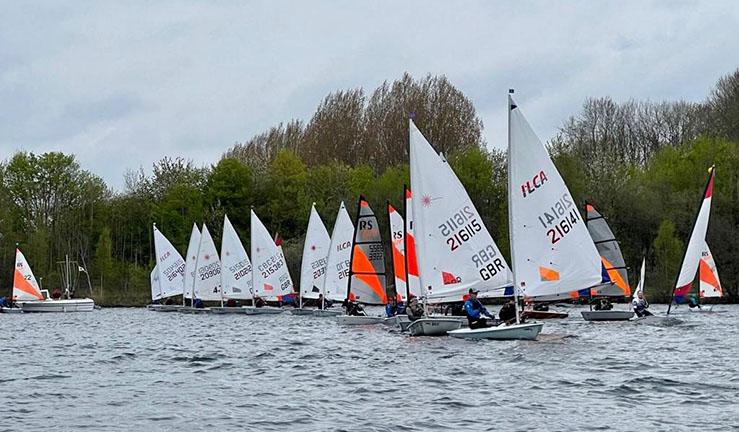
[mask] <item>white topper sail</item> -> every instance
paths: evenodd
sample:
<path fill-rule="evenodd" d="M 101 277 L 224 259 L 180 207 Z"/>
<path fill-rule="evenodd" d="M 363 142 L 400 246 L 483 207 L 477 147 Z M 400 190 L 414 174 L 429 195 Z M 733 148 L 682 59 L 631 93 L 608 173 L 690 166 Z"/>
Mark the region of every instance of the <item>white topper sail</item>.
<path fill-rule="evenodd" d="M 512 286 L 512 277 L 509 267 L 492 238 L 463 186 L 445 160 L 439 157 L 412 121 L 410 121 L 410 167 L 412 194 L 412 208 L 414 220 L 416 251 L 422 288 L 430 299 L 461 300 L 470 288 L 475 288 L 489 296 L 501 296 L 505 294 L 504 288 Z"/>
<path fill-rule="evenodd" d="M 205 224 L 203 226 L 197 257 L 195 274 L 194 293 L 195 298 L 212 301 L 219 301 L 222 299 L 221 292 L 221 265 L 215 244 Z"/>
<path fill-rule="evenodd" d="M 512 258 L 517 286 L 530 297 L 568 292 L 595 286 L 602 281 L 602 268 L 600 256 L 570 193 L 543 145 L 529 125 L 518 107 L 509 95 L 509 185 L 508 189 Z"/>
<path fill-rule="evenodd" d="M 201 237 L 200 231 L 195 223 L 193 226 L 189 243 L 186 256 L 185 283 L 185 298 L 192 298 L 192 292 L 195 279 L 195 274 L 198 250 Z"/>
<path fill-rule="evenodd" d="M 405 223 L 406 227 L 405 234 L 405 247 L 408 251 L 407 256 L 407 266 L 408 278 L 410 286 L 410 293 L 416 296 L 421 296 L 422 294 L 418 265 L 414 231 L 414 222 L 412 206 L 412 195 L 410 189 L 405 188 Z"/>
<path fill-rule="evenodd" d="M 677 303 L 681 303 L 683 298 L 688 292 L 692 286 L 696 273 L 698 270 L 702 254 L 706 245 L 706 236 L 710 214 L 713 186 L 715 171 L 712 166 L 704 194 L 701 206 L 694 225 L 685 253 L 682 264 L 673 293 L 673 296 Z M 671 301 L 668 313 L 672 303 Z"/>
<path fill-rule="evenodd" d="M 45 300 L 41 292 L 38 284 L 32 271 L 22 252 L 16 248 L 16 256 L 13 283 L 13 294 L 12 292 L 13 301 L 22 301 Z"/>
<path fill-rule="evenodd" d="M 270 235 L 253 210 L 251 210 L 251 250 L 253 265 L 253 284 L 255 296 L 276 297 L 293 293 L 293 285 L 284 256 Z"/>
<path fill-rule="evenodd" d="M 302 298 L 317 299 L 323 286 L 326 274 L 327 259 L 331 241 L 327 230 L 315 208 L 315 202 L 312 206 L 304 245 L 301 269 L 301 277 L 300 281 L 301 293 Z"/>
<path fill-rule="evenodd" d="M 153 225 L 154 237 L 154 243 L 157 260 L 156 269 L 157 269 L 161 295 L 161 298 L 166 298 L 178 295 L 182 295 L 184 290 L 186 265 L 185 261 L 180 254 L 166 237 Z"/>
<path fill-rule="evenodd" d="M 253 298 L 252 285 L 252 266 L 246 251 L 238 235 L 226 214 L 224 220 L 221 250 L 221 261 L 222 265 L 221 280 L 221 285 L 224 298 L 241 299 L 249 299 Z"/>
<path fill-rule="evenodd" d="M 327 263 L 326 277 L 324 281 L 324 297 L 328 299 L 342 301 L 347 297 L 348 292 L 349 270 L 351 254 L 353 242 L 354 226 L 343 202 L 340 206 L 336 220 L 333 229 Z"/>
<path fill-rule="evenodd" d="M 152 300 L 157 300 L 162 298 L 160 286 L 159 281 L 159 276 L 158 269 L 155 265 L 150 274 L 151 296 Z"/>
<path fill-rule="evenodd" d="M 700 297 L 721 297 L 723 293 L 720 281 L 714 260 L 708 245 L 704 242 L 704 248 L 701 254 L 701 260 L 699 266 L 699 281 L 700 279 L 699 291 Z"/>

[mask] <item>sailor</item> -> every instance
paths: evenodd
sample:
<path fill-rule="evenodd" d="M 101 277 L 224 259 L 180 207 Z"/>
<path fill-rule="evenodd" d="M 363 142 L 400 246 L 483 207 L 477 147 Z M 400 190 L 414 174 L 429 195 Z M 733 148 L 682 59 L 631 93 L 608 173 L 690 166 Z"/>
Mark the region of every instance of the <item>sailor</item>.
<path fill-rule="evenodd" d="M 319 296 L 317 300 L 317 307 L 320 309 L 325 309 L 331 307 L 332 303 L 332 302 L 326 299 L 323 295 L 324 294 L 319 294 Z"/>
<path fill-rule="evenodd" d="M 198 309 L 200 309 L 204 308 L 204 305 L 201 299 L 200 298 L 196 298 L 194 307 Z"/>
<path fill-rule="evenodd" d="M 398 304 L 397 300 L 393 297 L 388 297 L 388 303 L 385 308 L 387 318 L 389 318 L 404 312 L 406 310 L 402 304 Z"/>
<path fill-rule="evenodd" d="M 266 301 L 262 298 L 257 296 L 254 300 L 254 306 L 258 308 L 261 308 L 266 306 L 267 305 Z"/>
<path fill-rule="evenodd" d="M 699 309 L 703 308 L 701 307 L 698 295 L 696 293 L 692 293 L 688 298 L 688 305 L 691 309 L 696 307 Z"/>
<path fill-rule="evenodd" d="M 502 306 L 499 312 L 499 320 L 505 323 L 508 324 L 515 322 L 516 316 L 516 309 L 513 300 L 509 300 L 507 303 Z"/>
<path fill-rule="evenodd" d="M 361 306 L 357 303 L 350 299 L 345 299 L 343 306 L 344 306 L 346 315 L 353 316 L 366 316 L 366 314 Z"/>
<path fill-rule="evenodd" d="M 648 311 L 649 305 L 648 301 L 645 299 L 642 291 L 639 291 L 636 297 L 632 302 L 632 306 L 637 316 L 640 317 L 651 316 L 652 314 Z"/>
<path fill-rule="evenodd" d="M 601 310 L 605 311 L 610 310 L 614 307 L 613 306 L 610 301 L 606 298 L 601 298 L 599 302 L 596 305 L 594 309 L 599 311 Z"/>
<path fill-rule="evenodd" d="M 470 329 L 483 328 L 488 327 L 485 316 L 492 318 L 492 316 L 476 297 L 479 292 L 480 291 L 470 287 L 469 292 L 469 296 L 464 305 L 465 312 L 466 312 Z"/>
<path fill-rule="evenodd" d="M 452 302 L 447 305 L 444 311 L 444 315 L 461 316 L 465 316 L 464 307 L 464 302 Z"/>
<path fill-rule="evenodd" d="M 415 321 L 422 318 L 424 316 L 425 312 L 423 308 L 419 303 L 417 297 L 412 296 L 409 302 L 409 306 L 404 310 L 411 321 Z"/>

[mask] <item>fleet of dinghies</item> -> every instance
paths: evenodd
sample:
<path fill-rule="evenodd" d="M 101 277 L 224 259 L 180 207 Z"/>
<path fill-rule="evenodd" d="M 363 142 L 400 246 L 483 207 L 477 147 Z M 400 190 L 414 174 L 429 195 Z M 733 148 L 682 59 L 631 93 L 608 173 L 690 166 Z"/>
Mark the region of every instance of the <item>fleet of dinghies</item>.
<path fill-rule="evenodd" d="M 388 271 L 385 267 L 385 248 L 378 220 L 368 201 L 359 196 L 354 223 L 342 200 L 330 236 L 313 202 L 311 206 L 302 257 L 299 288 L 292 315 L 332 316 L 342 325 L 391 324 L 415 335 L 444 335 L 473 339 L 536 339 L 545 324 L 520 319 L 564 318 L 568 314 L 533 308 L 519 315 L 519 297 L 536 304 L 587 297 L 592 309 L 581 313 L 589 321 L 627 320 L 635 314 L 632 310 L 592 310 L 593 299 L 613 297 L 636 299 L 644 290 L 646 259 L 642 263 L 639 281 L 632 294 L 626 265 L 619 244 L 607 222 L 591 203 L 586 203 L 584 218 L 545 148 L 514 101 L 511 90 L 508 96 L 508 219 L 511 266 L 506 261 L 467 192 L 443 155 L 436 152 L 411 118 L 409 122 L 410 187 L 404 187 L 402 212 L 387 202 L 393 288 L 388 289 Z M 158 312 L 276 314 L 283 312 L 282 299 L 294 295 L 293 283 L 278 236 L 272 237 L 253 209 L 250 213 L 250 250 L 249 254 L 228 216 L 224 214 L 220 253 L 206 225 L 194 224 L 184 258 L 154 223 L 153 228 L 156 263 L 150 274 L 152 309 Z M 711 167 L 704 195 L 688 242 L 667 313 L 685 299 L 699 273 L 699 297 L 721 297 L 722 290 L 716 266 L 706 240 L 715 170 Z M 482 298 L 512 297 L 517 310 L 515 322 L 474 329 L 467 328 L 465 317 L 434 315 L 428 306 L 463 302 L 473 290 Z M 13 297 L 17 310 L 93 310 L 91 299 L 51 300 L 46 290 L 41 290 L 23 254 L 17 249 Z M 426 313 L 413 321 L 404 315 L 387 318 L 359 313 L 344 314 L 329 304 L 340 301 L 347 311 L 353 304 L 387 305 L 389 296 L 400 304 L 415 297 L 421 300 Z M 175 296 L 182 296 L 181 305 L 170 302 Z M 203 302 L 220 304 L 205 308 Z"/>

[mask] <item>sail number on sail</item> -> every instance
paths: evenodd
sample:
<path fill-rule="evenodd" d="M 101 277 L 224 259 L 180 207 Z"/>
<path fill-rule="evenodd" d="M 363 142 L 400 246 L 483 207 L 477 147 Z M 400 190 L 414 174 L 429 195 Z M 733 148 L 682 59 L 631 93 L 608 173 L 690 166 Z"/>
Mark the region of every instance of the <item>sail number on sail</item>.
<path fill-rule="evenodd" d="M 238 280 L 243 277 L 248 275 L 251 271 L 251 264 L 247 264 L 247 260 L 243 260 L 229 267 L 229 271 L 233 274 L 235 280 Z"/>
<path fill-rule="evenodd" d="M 538 218 L 543 227 L 547 229 L 546 234 L 550 239 L 552 244 L 556 243 L 567 235 L 571 231 L 573 227 L 581 218 L 576 208 L 574 208 L 571 197 L 566 192 L 557 202 L 541 215 Z"/>
<path fill-rule="evenodd" d="M 221 270 L 219 262 L 215 262 L 198 268 L 198 273 L 202 279 L 200 280 L 205 280 L 211 277 L 219 275 Z"/>
<path fill-rule="evenodd" d="M 482 279 L 486 281 L 494 277 L 500 271 L 506 268 L 501 258 L 496 256 L 497 254 L 494 247 L 492 245 L 488 245 L 482 250 L 472 256 L 472 261 L 477 269 Z"/>
<path fill-rule="evenodd" d="M 446 244 L 450 245 L 450 250 L 454 251 L 460 247 L 463 243 L 468 241 L 482 230 L 482 226 L 476 218 L 476 216 L 469 205 L 463 208 L 445 221 L 438 227 L 442 236 L 446 237 Z"/>
<path fill-rule="evenodd" d="M 267 278 L 281 268 L 284 264 L 283 260 L 280 259 L 280 255 L 279 253 L 272 256 L 259 265 L 258 268 L 261 273 L 263 278 Z"/>
<path fill-rule="evenodd" d="M 177 261 L 169 266 L 162 271 L 166 276 L 168 281 L 171 281 L 178 277 L 180 274 L 184 275 L 185 271 L 185 264 L 183 260 L 179 259 Z M 159 262 L 163 262 L 172 255 L 168 250 L 159 258 Z"/>
<path fill-rule="evenodd" d="M 321 277 L 325 273 L 327 264 L 327 257 L 323 257 L 315 261 L 310 264 L 313 271 L 313 279 L 315 280 Z"/>

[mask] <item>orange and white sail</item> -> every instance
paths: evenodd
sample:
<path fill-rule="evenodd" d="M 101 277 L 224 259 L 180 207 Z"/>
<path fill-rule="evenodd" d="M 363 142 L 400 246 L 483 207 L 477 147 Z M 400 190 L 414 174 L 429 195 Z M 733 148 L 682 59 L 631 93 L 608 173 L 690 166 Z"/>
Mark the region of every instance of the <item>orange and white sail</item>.
<path fill-rule="evenodd" d="M 709 176 L 704 193 L 700 208 L 693 227 L 689 241 L 686 248 L 683 260 L 673 293 L 673 298 L 677 304 L 681 303 L 684 298 L 690 290 L 700 265 L 703 254 L 707 250 L 706 239 L 707 230 L 710 216 L 710 208 L 712 199 L 713 185 L 715 170 L 712 166 L 709 170 Z M 668 309 L 668 314 L 671 308 L 672 301 Z"/>
<path fill-rule="evenodd" d="M 713 257 L 707 243 L 704 243 L 704 248 L 701 253 L 701 257 L 699 265 L 699 278 L 700 282 L 699 287 L 699 291 L 700 297 L 719 297 L 724 296 L 719 277 Z"/>
<path fill-rule="evenodd" d="M 382 241 L 378 221 L 368 202 L 360 195 L 352 249 L 348 288 L 349 298 L 365 304 L 387 304 L 384 248 Z"/>
<path fill-rule="evenodd" d="M 405 246 L 407 250 L 407 256 L 406 260 L 410 293 L 416 296 L 421 296 L 422 292 L 418 264 L 418 259 L 416 251 L 416 245 L 414 231 L 414 221 L 412 203 L 412 197 L 411 190 L 405 187 L 405 235 Z"/>
<path fill-rule="evenodd" d="M 18 249 L 16 249 L 16 257 L 13 284 L 13 301 L 23 301 L 44 300 L 44 298 L 34 275 L 23 253 Z"/>
<path fill-rule="evenodd" d="M 402 216 L 388 201 L 388 213 L 390 225 L 391 243 L 393 270 L 396 296 L 398 300 L 405 301 L 408 295 L 407 275 L 405 257 L 405 236 L 404 221 Z"/>

